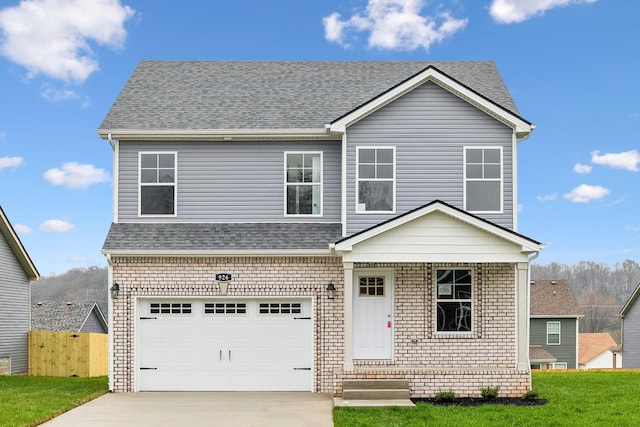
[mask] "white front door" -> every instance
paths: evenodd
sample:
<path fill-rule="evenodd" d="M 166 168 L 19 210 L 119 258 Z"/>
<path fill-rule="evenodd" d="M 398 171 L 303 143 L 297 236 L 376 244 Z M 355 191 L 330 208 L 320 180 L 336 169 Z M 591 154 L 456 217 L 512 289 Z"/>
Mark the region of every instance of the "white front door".
<path fill-rule="evenodd" d="M 353 359 L 392 359 L 393 319 L 392 305 L 393 299 L 392 291 L 393 287 L 392 279 L 394 273 L 390 270 L 354 270 L 353 308 Z"/>

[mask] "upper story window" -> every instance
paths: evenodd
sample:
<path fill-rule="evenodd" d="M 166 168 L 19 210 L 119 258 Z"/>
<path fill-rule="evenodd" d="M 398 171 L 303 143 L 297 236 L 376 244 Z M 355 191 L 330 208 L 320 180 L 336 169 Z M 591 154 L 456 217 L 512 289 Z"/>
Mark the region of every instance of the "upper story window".
<path fill-rule="evenodd" d="M 176 211 L 176 160 L 177 154 L 174 152 L 158 152 L 154 153 L 139 153 L 139 211 L 140 215 L 175 215 Z"/>
<path fill-rule="evenodd" d="M 465 269 L 437 269 L 437 297 L 436 295 L 437 313 L 437 332 L 471 332 L 473 323 L 472 316 L 472 275 L 471 270 Z"/>
<path fill-rule="evenodd" d="M 356 212 L 361 213 L 378 212 L 391 213 L 395 211 L 395 148 L 391 147 L 378 148 L 368 147 L 358 147 L 357 152 L 357 193 Z"/>
<path fill-rule="evenodd" d="M 286 173 L 285 171 L 286 211 L 286 215 L 322 215 L 322 153 L 308 153 L 285 153 Z"/>
<path fill-rule="evenodd" d="M 502 192 L 503 182 L 502 151 L 502 147 L 490 147 L 486 148 L 465 148 L 465 210 L 472 212 L 502 212 L 503 207 Z"/>
<path fill-rule="evenodd" d="M 547 345 L 560 345 L 561 341 L 561 327 L 560 322 L 547 322 Z"/>

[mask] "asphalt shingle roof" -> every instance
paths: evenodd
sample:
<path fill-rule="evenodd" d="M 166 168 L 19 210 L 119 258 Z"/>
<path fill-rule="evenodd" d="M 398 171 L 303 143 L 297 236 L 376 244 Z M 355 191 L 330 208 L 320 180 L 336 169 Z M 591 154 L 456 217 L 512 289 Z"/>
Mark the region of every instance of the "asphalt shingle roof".
<path fill-rule="evenodd" d="M 31 330 L 57 331 L 72 332 L 79 332 L 92 311 L 98 304 L 94 301 L 67 302 L 61 301 L 45 301 L 32 304 L 31 321 Z"/>
<path fill-rule="evenodd" d="M 341 238 L 341 225 L 333 223 L 166 223 L 118 223 L 112 224 L 103 247 L 104 251 L 130 250 L 134 252 L 138 250 L 196 251 L 217 250 L 279 250 L 328 249 L 330 244 Z"/>
<path fill-rule="evenodd" d="M 540 280 L 536 279 L 531 281 L 530 292 L 530 316 L 580 316 L 584 314 L 582 308 L 573 294 L 569 282 L 563 279 L 555 280 Z"/>
<path fill-rule="evenodd" d="M 605 333 L 579 333 L 579 364 L 586 364 L 607 350 L 616 351 L 620 351 L 621 347 L 617 344 L 609 332 Z"/>
<path fill-rule="evenodd" d="M 142 61 L 135 70 L 114 103 L 100 127 L 99 132 L 130 130 L 199 130 L 250 129 L 318 129 L 383 93 L 431 65 L 447 75 L 515 114 L 520 114 L 493 61 L 409 62 L 249 62 L 201 61 Z"/>

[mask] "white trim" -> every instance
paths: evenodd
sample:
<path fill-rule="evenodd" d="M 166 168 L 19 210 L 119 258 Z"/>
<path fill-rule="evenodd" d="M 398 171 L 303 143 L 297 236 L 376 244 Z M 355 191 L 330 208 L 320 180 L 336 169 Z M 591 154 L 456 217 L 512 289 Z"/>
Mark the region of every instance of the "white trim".
<path fill-rule="evenodd" d="M 536 243 L 530 240 L 493 225 L 480 219 L 453 209 L 441 203 L 433 203 L 429 205 L 376 227 L 335 244 L 335 251 L 351 251 L 355 245 L 421 217 L 429 214 L 435 211 L 443 213 L 463 222 L 494 235 L 514 244 L 521 246 L 522 252 L 536 252 L 542 249 L 544 245 Z"/>
<path fill-rule="evenodd" d="M 502 214 L 504 211 L 504 161 L 503 146 L 465 146 L 463 148 L 463 205 L 465 211 L 475 214 Z M 500 157 L 500 175 L 499 179 L 471 178 L 467 178 L 467 150 L 475 150 L 473 149 L 484 150 L 498 150 Z M 482 211 L 476 211 L 472 210 L 467 207 L 467 182 L 495 182 L 499 180 L 499 201 L 500 205 L 498 210 Z M 484 167 L 484 159 L 482 164 Z"/>
<path fill-rule="evenodd" d="M 429 67 L 421 72 L 380 96 L 371 100 L 359 108 L 328 125 L 332 132 L 344 132 L 347 127 L 369 115 L 419 86 L 428 81 L 432 82 L 478 108 L 513 129 L 516 134 L 520 134 L 519 139 L 526 139 L 534 126 L 513 113 L 489 101 L 477 93 L 443 74 L 433 67 Z"/>
<path fill-rule="evenodd" d="M 256 249 L 236 250 L 229 250 L 225 249 L 215 250 L 174 250 L 152 249 L 146 250 L 142 249 L 138 250 L 126 249 L 102 250 L 102 253 L 106 255 L 139 257 L 150 256 L 166 256 L 179 257 L 202 256 L 227 256 L 231 257 L 256 256 L 335 256 L 334 252 L 329 246 L 326 250 L 316 249 L 276 250 L 260 250 Z"/>
<path fill-rule="evenodd" d="M 314 217 L 316 218 L 323 217 L 324 201 L 324 164 L 323 151 L 284 151 L 284 170 L 283 177 L 284 193 L 283 201 L 284 217 L 295 218 L 307 218 Z M 288 187 L 289 185 L 298 186 L 305 185 L 309 185 L 313 187 L 318 186 L 320 189 L 320 214 L 289 214 L 287 211 L 287 199 Z M 310 183 L 288 183 L 287 180 L 288 165 L 287 160 L 288 155 L 296 155 L 294 154 L 309 155 L 319 155 L 320 159 L 320 180 L 318 183 L 314 182 Z"/>
<path fill-rule="evenodd" d="M 356 153 L 355 166 L 355 192 L 354 196 L 355 200 L 354 206 L 356 214 L 360 215 L 361 214 L 396 214 L 396 172 L 397 168 L 396 155 L 396 146 L 372 146 L 366 145 L 364 146 L 356 146 L 355 149 Z M 365 178 L 361 179 L 364 181 L 385 182 L 392 181 L 392 189 L 393 205 L 391 210 L 387 211 L 374 211 L 360 210 L 358 209 L 359 201 L 359 185 L 360 181 L 359 172 L 359 166 L 360 150 L 364 149 L 375 150 L 381 149 L 382 150 L 392 150 L 393 160 L 393 175 L 391 179 Z M 377 158 L 375 164 L 377 166 Z"/>
<path fill-rule="evenodd" d="M 113 166 L 112 191 L 112 223 L 118 223 L 119 217 L 118 210 L 119 212 L 119 167 L 120 147 L 119 140 L 114 140 L 113 151 L 114 151 L 112 168 Z"/>
<path fill-rule="evenodd" d="M 334 133 L 327 127 L 322 128 L 264 129 L 199 129 L 195 130 L 181 129 L 157 129 L 153 130 L 137 129 L 99 129 L 97 133 L 102 139 L 107 139 L 110 134 L 113 139 L 127 140 L 148 141 L 229 141 L 266 140 L 290 140 L 311 139 L 315 140 L 340 139 L 340 133 Z"/>
<path fill-rule="evenodd" d="M 347 152 L 347 133 L 345 132 L 342 137 L 341 154 L 341 214 L 342 236 L 345 237 L 347 236 L 347 192 L 348 188 L 347 181 L 347 163 L 348 159 Z"/>
<path fill-rule="evenodd" d="M 511 163 L 512 177 L 511 189 L 512 195 L 512 217 L 513 221 L 512 225 L 512 229 L 517 232 L 518 230 L 519 199 L 518 194 L 518 154 L 517 139 L 514 131 L 512 135 L 512 165 Z M 504 164 L 504 158 L 503 161 Z"/>
<path fill-rule="evenodd" d="M 178 196 L 178 151 L 138 151 L 138 162 L 137 166 L 138 172 L 138 193 L 137 197 L 138 209 L 138 218 L 172 218 L 178 216 L 177 211 L 178 206 L 177 202 Z M 174 177 L 173 188 L 174 186 L 173 214 L 142 214 L 141 209 L 141 190 L 143 184 L 141 178 L 142 171 L 141 160 L 142 155 L 153 155 L 163 155 L 170 154 L 174 156 Z M 167 186 L 171 183 L 157 183 L 157 186 Z M 146 182 L 145 186 L 154 186 Z"/>

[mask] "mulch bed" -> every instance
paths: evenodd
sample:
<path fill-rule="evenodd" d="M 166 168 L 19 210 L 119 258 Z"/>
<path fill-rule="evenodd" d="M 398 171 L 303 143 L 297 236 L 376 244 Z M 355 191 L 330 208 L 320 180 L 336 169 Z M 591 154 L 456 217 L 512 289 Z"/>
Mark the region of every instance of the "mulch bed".
<path fill-rule="evenodd" d="M 421 402 L 442 406 L 477 406 L 489 404 L 524 406 L 538 406 L 547 404 L 549 400 L 543 399 L 533 399 L 511 398 L 498 398 L 494 399 L 472 398 L 456 398 L 447 401 L 424 398 L 413 398 L 411 399 L 414 403 Z"/>

